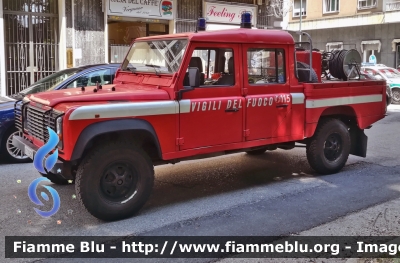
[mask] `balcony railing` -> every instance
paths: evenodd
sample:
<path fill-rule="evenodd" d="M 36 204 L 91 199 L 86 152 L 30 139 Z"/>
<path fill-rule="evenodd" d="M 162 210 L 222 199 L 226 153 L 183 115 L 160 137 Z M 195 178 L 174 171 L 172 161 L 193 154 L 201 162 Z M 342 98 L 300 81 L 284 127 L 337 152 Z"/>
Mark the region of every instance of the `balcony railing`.
<path fill-rule="evenodd" d="M 396 11 L 400 10 L 400 0 L 395 0 L 393 1 L 387 2 L 386 5 L 386 11 Z"/>

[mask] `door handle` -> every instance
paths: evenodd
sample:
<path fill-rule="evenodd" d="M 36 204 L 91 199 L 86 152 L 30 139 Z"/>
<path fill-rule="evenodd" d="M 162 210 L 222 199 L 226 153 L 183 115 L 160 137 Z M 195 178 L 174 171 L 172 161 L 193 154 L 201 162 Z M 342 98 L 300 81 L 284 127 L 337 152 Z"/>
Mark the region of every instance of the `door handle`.
<path fill-rule="evenodd" d="M 276 108 L 287 108 L 288 106 L 288 104 L 279 104 L 281 105 L 277 105 Z"/>
<path fill-rule="evenodd" d="M 226 109 L 225 112 L 237 112 L 240 110 L 237 108 L 228 108 L 230 109 Z"/>

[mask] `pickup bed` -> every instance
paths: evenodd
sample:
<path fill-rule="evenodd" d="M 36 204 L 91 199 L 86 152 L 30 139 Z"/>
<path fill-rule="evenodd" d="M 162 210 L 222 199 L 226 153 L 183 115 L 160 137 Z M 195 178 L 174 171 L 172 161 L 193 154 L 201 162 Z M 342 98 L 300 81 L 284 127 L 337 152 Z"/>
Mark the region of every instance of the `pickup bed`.
<path fill-rule="evenodd" d="M 365 157 L 367 150 L 367 138 L 363 131 L 386 115 L 386 87 L 384 81 L 361 81 L 355 77 L 346 81 L 322 81 L 320 75 L 322 65 L 304 60 L 301 52 L 312 55 L 312 61 L 321 61 L 321 52 L 297 51 L 293 38 L 288 32 L 271 30 L 255 30 L 242 28 L 215 32 L 200 32 L 139 38 L 132 46 L 116 75 L 113 85 L 75 88 L 30 95 L 16 105 L 17 125 L 27 138 L 14 137 L 14 144 L 34 159 L 38 149 L 48 142 L 50 135 L 47 128 L 53 129 L 59 138 L 57 163 L 43 175 L 55 183 L 64 184 L 69 180 L 75 180 L 77 196 L 92 215 L 105 220 L 115 220 L 131 216 L 143 206 L 151 192 L 154 179 L 154 165 L 240 152 L 255 155 L 280 148 L 291 149 L 300 144 L 305 144 L 307 158 L 311 167 L 320 174 L 328 174 L 340 171 L 344 166 L 350 154 Z"/>

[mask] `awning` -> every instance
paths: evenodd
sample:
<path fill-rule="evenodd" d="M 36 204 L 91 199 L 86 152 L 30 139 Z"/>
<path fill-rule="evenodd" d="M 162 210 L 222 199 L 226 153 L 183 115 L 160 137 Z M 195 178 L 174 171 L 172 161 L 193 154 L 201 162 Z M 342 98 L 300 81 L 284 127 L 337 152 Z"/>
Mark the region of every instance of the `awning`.
<path fill-rule="evenodd" d="M 395 53 L 396 49 L 396 44 L 399 43 L 400 43 L 400 39 L 394 39 L 392 42 L 392 51 L 394 51 Z"/>
<path fill-rule="evenodd" d="M 362 41 L 361 44 L 361 51 L 364 52 L 364 50 L 378 50 L 379 53 L 381 49 L 381 44 L 380 40 L 368 40 L 366 41 Z"/>
<path fill-rule="evenodd" d="M 343 42 L 328 42 L 326 45 L 326 50 L 329 51 L 333 50 L 334 49 L 342 49 L 343 47 Z"/>

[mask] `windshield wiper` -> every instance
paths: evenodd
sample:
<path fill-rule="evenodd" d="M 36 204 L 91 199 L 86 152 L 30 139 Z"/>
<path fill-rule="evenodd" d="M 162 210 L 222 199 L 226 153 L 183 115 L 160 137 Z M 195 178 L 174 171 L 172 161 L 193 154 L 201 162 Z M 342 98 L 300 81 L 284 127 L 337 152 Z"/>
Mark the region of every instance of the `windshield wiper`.
<path fill-rule="evenodd" d="M 136 67 L 135 67 L 130 64 L 127 64 L 129 65 L 125 68 L 128 70 L 132 72 L 133 73 L 137 74 L 136 71 L 137 70 Z"/>
<path fill-rule="evenodd" d="M 152 64 L 145 64 L 146 67 L 150 67 L 154 68 L 156 75 L 157 77 L 160 73 L 160 70 L 157 69 L 162 68 L 160 66 Z"/>

